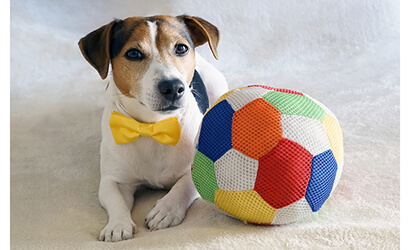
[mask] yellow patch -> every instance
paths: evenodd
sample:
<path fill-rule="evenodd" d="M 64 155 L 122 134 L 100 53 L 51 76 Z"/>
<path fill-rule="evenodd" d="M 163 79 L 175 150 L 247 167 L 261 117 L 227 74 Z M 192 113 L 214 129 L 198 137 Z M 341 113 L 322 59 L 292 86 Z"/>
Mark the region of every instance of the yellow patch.
<path fill-rule="evenodd" d="M 215 204 L 220 208 L 229 214 L 237 218 L 242 220 L 246 223 L 248 222 L 260 224 L 270 224 L 273 220 L 275 216 L 276 210 L 266 202 L 263 199 L 257 192 L 253 190 L 239 191 L 230 191 L 222 190 L 218 189 L 215 194 Z"/>
<path fill-rule="evenodd" d="M 323 119 L 322 121 L 321 121 L 325 128 L 326 133 L 329 139 L 331 145 L 331 149 L 338 165 L 339 167 L 343 160 L 344 152 L 342 131 L 340 126 L 337 120 L 331 116 L 327 114 Z"/>

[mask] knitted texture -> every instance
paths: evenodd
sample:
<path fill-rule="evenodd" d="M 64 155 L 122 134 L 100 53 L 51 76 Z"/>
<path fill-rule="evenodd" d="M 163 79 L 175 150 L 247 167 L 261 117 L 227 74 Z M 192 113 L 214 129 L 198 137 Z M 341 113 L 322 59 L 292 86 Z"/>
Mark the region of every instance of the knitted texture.
<path fill-rule="evenodd" d="M 273 208 L 282 208 L 295 202 L 302 198 L 305 194 L 306 189 L 309 181 L 312 162 L 312 156 L 308 151 L 298 144 L 288 139 L 284 138 L 267 154 L 262 157 L 259 161 L 258 177 L 255 185 L 255 189 Z"/>
<path fill-rule="evenodd" d="M 249 157 L 238 151 L 232 148 L 220 158 L 215 162 L 215 173 L 218 185 L 222 190 L 239 191 L 252 190 L 254 187 L 259 165 L 258 161 Z"/>
<path fill-rule="evenodd" d="M 235 217 L 239 218 L 245 222 L 249 222 L 261 224 L 269 224 L 274 220 L 276 210 L 267 203 L 264 200 L 257 192 L 253 190 L 243 191 L 236 191 L 216 190 L 215 204 L 229 214 Z"/>
<path fill-rule="evenodd" d="M 320 102 L 298 91 L 276 88 L 260 85 L 252 85 L 229 91 L 218 99 L 205 113 L 198 136 L 197 151 L 192 168 L 192 177 L 196 187 L 202 198 L 211 202 L 230 215 L 243 221 L 259 224 L 286 224 L 299 220 L 320 209 L 333 191 L 340 177 L 343 166 L 343 140 L 341 128 L 334 114 Z"/>

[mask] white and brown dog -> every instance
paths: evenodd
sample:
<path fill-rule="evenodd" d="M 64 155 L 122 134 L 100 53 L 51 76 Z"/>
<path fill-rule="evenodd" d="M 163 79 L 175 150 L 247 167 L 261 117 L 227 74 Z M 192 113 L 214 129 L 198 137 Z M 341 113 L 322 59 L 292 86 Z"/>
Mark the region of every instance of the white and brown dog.
<path fill-rule="evenodd" d="M 132 17 L 122 20 L 115 20 L 90 33 L 79 41 L 81 51 L 86 59 L 98 72 L 103 80 L 107 77 L 110 61 L 112 70 L 112 78 L 106 92 L 107 98 L 102 120 L 101 165 L 101 177 L 99 191 L 99 198 L 109 217 L 108 223 L 100 233 L 99 240 L 116 241 L 131 239 L 137 228 L 131 217 L 131 211 L 134 204 L 134 193 L 138 187 L 144 185 L 155 188 L 171 189 L 166 196 L 160 199 L 146 217 L 146 224 L 151 231 L 180 224 L 191 204 L 198 196 L 191 178 L 190 170 L 194 154 L 194 142 L 202 117 L 202 113 L 194 95 L 196 82 L 191 82 L 197 71 L 206 87 L 206 93 L 197 93 L 198 99 L 208 94 L 207 106 L 228 90 L 224 76 L 196 53 L 194 48 L 207 42 L 213 54 L 217 59 L 217 47 L 219 40 L 219 31 L 215 26 L 200 18 L 185 15 L 175 17 L 170 16 Z M 115 142 L 108 122 L 114 111 L 140 122 L 155 123 L 170 117 L 177 117 L 181 130 L 180 141 L 174 146 L 161 144 L 150 137 L 143 136 L 132 142 L 120 145 Z"/>

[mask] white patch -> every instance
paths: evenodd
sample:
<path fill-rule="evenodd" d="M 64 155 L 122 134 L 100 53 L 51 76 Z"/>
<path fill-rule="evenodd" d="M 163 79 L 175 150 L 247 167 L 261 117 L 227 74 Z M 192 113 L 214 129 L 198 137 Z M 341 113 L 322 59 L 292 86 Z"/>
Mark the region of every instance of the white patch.
<path fill-rule="evenodd" d="M 147 21 L 147 24 L 149 29 L 151 41 L 151 51 L 153 58 L 159 58 L 159 54 L 158 50 L 156 46 L 156 41 L 157 31 L 158 27 L 156 23 L 154 22 Z"/>
<path fill-rule="evenodd" d="M 143 77 L 141 81 L 142 90 L 141 92 L 140 101 L 151 110 L 157 110 L 161 106 L 160 100 L 160 96 L 157 89 L 157 85 L 161 78 L 159 74 L 160 72 L 164 71 L 164 67 L 161 62 L 160 55 L 155 42 L 157 34 L 157 30 L 158 26 L 155 22 L 146 21 L 148 26 L 150 35 L 150 45 L 151 61 L 146 73 Z"/>

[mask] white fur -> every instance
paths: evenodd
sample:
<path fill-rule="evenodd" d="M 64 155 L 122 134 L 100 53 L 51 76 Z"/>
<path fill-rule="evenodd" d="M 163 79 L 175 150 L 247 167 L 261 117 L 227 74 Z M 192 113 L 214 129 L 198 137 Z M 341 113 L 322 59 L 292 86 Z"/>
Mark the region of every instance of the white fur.
<path fill-rule="evenodd" d="M 100 234 L 100 240 L 111 241 L 118 241 L 132 238 L 135 230 L 135 224 L 131 217 L 131 212 L 134 202 L 134 193 L 139 186 L 146 185 L 155 188 L 170 188 L 169 193 L 157 202 L 156 206 L 146 215 L 146 224 L 151 230 L 155 230 L 177 225 L 184 219 L 186 211 L 198 195 L 192 181 L 190 170 L 193 159 L 195 146 L 194 142 L 202 117 L 194 97 L 189 91 L 188 84 L 183 81 L 187 92 L 183 95 L 181 103 L 183 107 L 171 113 L 159 113 L 154 111 L 158 92 L 155 88 L 159 79 L 171 77 L 182 79 L 178 71 L 171 65 L 165 66 L 159 62 L 158 52 L 157 57 L 153 59 L 142 79 L 142 89 L 140 94 L 134 98 L 127 97 L 121 94 L 112 79 L 106 92 L 106 102 L 102 120 L 101 165 L 101 177 L 99 193 L 99 199 L 109 216 L 109 221 Z M 114 110 L 142 122 L 155 122 L 173 116 L 178 118 L 181 128 L 181 139 L 176 146 L 163 145 L 148 137 L 141 137 L 135 141 L 124 145 L 117 145 L 114 140 L 109 125 L 109 119 Z M 226 82 L 220 73 L 214 76 L 217 70 L 201 59 L 201 73 L 212 81 L 204 81 L 213 101 L 228 88 Z M 155 43 L 156 25 L 148 21 L 153 46 L 152 51 L 156 52 Z"/>

